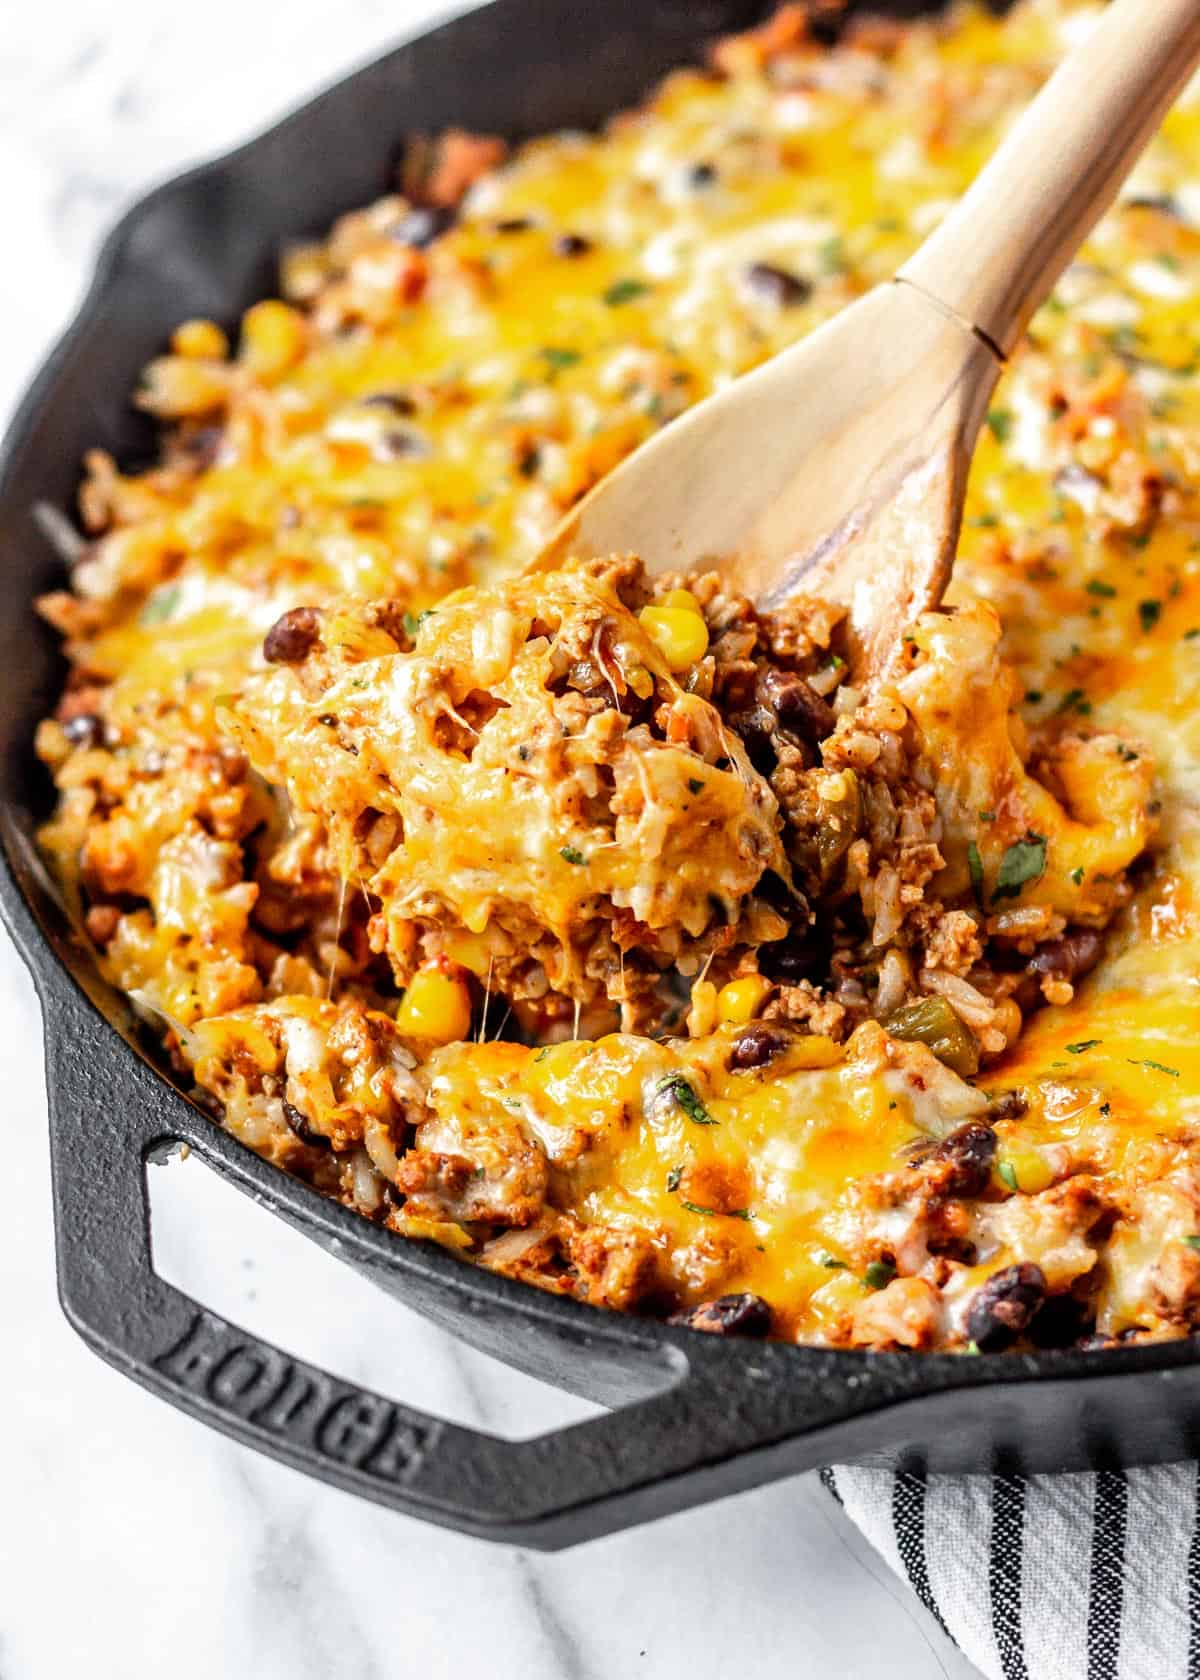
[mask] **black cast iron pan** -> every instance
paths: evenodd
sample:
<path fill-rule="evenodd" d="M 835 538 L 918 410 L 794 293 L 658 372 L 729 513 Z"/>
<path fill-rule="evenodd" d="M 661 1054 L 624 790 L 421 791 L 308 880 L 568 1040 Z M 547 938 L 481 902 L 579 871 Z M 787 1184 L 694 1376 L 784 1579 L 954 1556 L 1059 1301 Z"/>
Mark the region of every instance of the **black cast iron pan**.
<path fill-rule="evenodd" d="M 838 1352 L 721 1340 L 552 1298 L 381 1230 L 262 1161 L 191 1104 L 141 1050 L 125 1003 L 102 983 L 64 918 L 29 838 L 49 795 L 29 745 L 36 720 L 52 706 L 63 672 L 53 638 L 36 625 L 28 603 L 61 573 L 31 514 L 38 502 L 71 508 L 83 450 L 99 443 L 126 461 L 149 454 L 151 435 L 126 396 L 177 320 L 198 314 L 228 321 L 270 287 L 274 255 L 284 237 L 323 230 L 339 213 L 385 191 L 403 133 L 459 123 L 512 136 L 592 123 L 634 100 L 711 35 L 756 21 L 762 0 L 498 0 L 357 72 L 244 149 L 152 192 L 107 241 L 90 295 L 16 416 L 0 466 L 0 554 L 10 603 L 0 627 L 2 910 L 36 980 L 44 1008 L 60 1295 L 70 1321 L 103 1358 L 174 1404 L 292 1466 L 382 1503 L 475 1534 L 550 1548 L 572 1543 L 832 1460 L 948 1471 L 1055 1470 L 1192 1457 L 1200 1424 L 1200 1369 L 1189 1341 L 1106 1352 L 964 1358 Z M 548 1381 L 621 1409 L 528 1442 L 509 1443 L 434 1419 L 294 1360 L 202 1308 L 152 1271 L 144 1163 L 178 1140 L 308 1235 L 462 1339 Z"/>

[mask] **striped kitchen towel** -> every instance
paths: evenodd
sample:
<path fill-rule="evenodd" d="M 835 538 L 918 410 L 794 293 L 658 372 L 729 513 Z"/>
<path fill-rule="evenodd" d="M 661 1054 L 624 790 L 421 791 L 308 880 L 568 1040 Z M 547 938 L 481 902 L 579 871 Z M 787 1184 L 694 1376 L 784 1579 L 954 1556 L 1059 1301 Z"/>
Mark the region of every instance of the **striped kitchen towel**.
<path fill-rule="evenodd" d="M 968 1658 L 991 1680 L 1200 1680 L 1200 1465 L 1189 1463 L 1132 1470 L 1049 1476 L 925 1476 L 840 1467 L 821 1472 L 825 1486 Z"/>

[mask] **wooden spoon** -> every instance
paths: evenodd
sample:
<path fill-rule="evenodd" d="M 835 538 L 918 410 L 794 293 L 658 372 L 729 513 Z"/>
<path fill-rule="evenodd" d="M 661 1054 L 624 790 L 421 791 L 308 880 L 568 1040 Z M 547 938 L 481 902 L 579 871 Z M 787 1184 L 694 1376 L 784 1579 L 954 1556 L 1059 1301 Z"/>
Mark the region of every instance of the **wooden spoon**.
<path fill-rule="evenodd" d="M 682 416 L 619 466 L 570 513 L 533 565 L 542 570 L 568 558 L 637 552 L 652 572 L 717 564 L 737 589 L 769 608 L 800 592 L 847 605 L 855 680 L 868 683 L 886 671 L 916 615 L 939 602 L 952 570 L 971 455 L 1004 359 L 1118 188 L 1200 58 L 1200 0 L 1112 0 L 1084 42 L 1064 60 L 955 208 L 892 281 L 874 289 L 802 341 Z"/>

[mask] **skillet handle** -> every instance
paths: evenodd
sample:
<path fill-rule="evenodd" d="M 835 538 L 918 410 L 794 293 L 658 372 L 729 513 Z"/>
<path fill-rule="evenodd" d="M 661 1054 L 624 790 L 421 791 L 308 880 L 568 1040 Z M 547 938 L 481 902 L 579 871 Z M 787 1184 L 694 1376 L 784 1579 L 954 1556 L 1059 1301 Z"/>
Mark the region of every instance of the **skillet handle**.
<path fill-rule="evenodd" d="M 529 1441 L 511 1442 L 446 1422 L 354 1385 L 291 1356 L 207 1310 L 153 1271 L 146 1159 L 181 1137 L 210 1158 L 235 1164 L 240 1147 L 166 1087 L 160 1076 L 117 1038 L 63 971 L 43 977 L 59 1290 L 66 1316 L 91 1347 L 114 1366 L 182 1410 L 298 1470 L 391 1508 L 466 1532 L 552 1550 L 766 1480 L 782 1469 L 776 1455 L 756 1450 L 787 1443 L 786 1470 L 814 1468 L 828 1452 L 827 1427 L 872 1406 L 872 1382 L 830 1380 L 827 1355 L 714 1338 L 685 1330 L 647 1333 L 627 1320 L 600 1315 L 590 1337 L 617 1337 L 627 1352 L 640 1333 L 649 1379 L 657 1366 L 672 1386 L 640 1403 Z"/>

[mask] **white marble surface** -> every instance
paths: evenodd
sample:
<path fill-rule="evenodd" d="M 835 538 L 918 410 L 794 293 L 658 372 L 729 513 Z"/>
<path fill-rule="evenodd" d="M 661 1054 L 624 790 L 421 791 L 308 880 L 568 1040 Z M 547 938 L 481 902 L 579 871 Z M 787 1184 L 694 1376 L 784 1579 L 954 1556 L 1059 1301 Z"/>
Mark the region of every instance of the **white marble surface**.
<path fill-rule="evenodd" d="M 970 1669 L 810 1477 L 554 1557 L 529 1556 L 425 1528 L 311 1483 L 208 1432 L 107 1370 L 69 1331 L 55 1303 L 38 1004 L 14 951 L 0 935 L 0 1078 L 8 1143 L 0 1229 L 0 1320 L 6 1353 L 0 1390 L 0 1680 L 214 1680 L 376 1680 L 483 1673 L 497 1680 L 708 1680 L 752 1668 L 759 1680 L 788 1676 L 968 1680 Z M 303 94 L 446 8 L 417 0 L 217 0 L 182 8 L 140 0 L 31 0 L 5 7 L 0 36 L 0 175 L 8 228 L 0 274 L 0 414 L 5 413 L 79 294 L 98 240 L 121 208 L 150 182 L 259 128 Z M 155 1241 L 160 1268 L 220 1310 L 312 1360 L 461 1421 L 521 1436 L 581 1414 L 581 1405 L 457 1347 L 191 1163 L 155 1170 Z"/>

